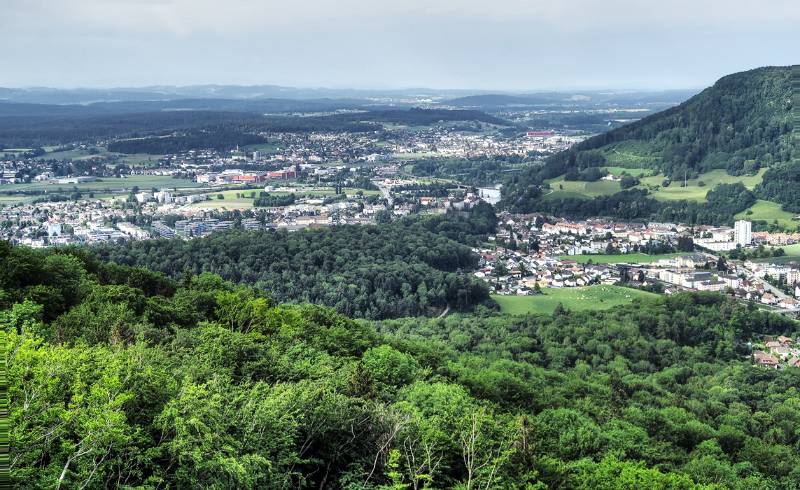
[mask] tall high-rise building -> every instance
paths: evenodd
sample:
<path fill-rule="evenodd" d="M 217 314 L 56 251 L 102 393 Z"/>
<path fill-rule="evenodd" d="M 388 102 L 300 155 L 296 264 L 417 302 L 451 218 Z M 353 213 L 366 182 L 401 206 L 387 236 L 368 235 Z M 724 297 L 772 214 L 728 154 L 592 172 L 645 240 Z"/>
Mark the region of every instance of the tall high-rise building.
<path fill-rule="evenodd" d="M 734 240 L 737 245 L 746 246 L 750 245 L 752 242 L 752 235 L 751 222 L 744 220 L 740 220 L 735 222 L 734 231 Z"/>

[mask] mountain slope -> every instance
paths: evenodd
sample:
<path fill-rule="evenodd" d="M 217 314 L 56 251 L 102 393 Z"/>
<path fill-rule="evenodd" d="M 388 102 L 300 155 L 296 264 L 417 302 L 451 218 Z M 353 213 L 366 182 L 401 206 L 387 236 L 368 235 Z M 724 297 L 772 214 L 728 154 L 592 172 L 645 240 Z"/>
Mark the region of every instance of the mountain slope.
<path fill-rule="evenodd" d="M 789 190 L 787 183 L 800 184 L 800 174 L 792 165 L 793 143 L 793 95 L 791 67 L 765 67 L 724 77 L 710 87 L 678 106 L 658 113 L 626 126 L 593 137 L 548 159 L 543 166 L 530 169 L 507 184 L 504 199 L 505 207 L 524 212 L 547 210 L 541 199 L 546 192 L 545 180 L 564 175 L 593 175 L 601 172 L 586 173 L 587 168 L 611 166 L 635 168 L 672 179 L 692 178 L 715 169 L 723 169 L 732 176 L 754 175 L 762 168 L 768 168 L 763 183 L 754 190 L 759 197 L 780 202 L 786 209 L 800 211 L 800 203 Z M 655 209 L 663 206 L 650 203 L 636 208 L 642 211 L 637 217 L 644 218 Z M 618 196 L 625 200 L 643 201 L 648 190 L 642 187 L 636 195 Z M 570 208 L 559 204 L 556 209 Z"/>
<path fill-rule="evenodd" d="M 593 137 L 576 146 L 573 153 L 607 149 L 612 145 L 633 140 L 645 142 L 642 154 L 652 157 L 652 166 L 667 175 L 682 177 L 684 170 L 701 172 L 717 168 L 727 168 L 732 174 L 742 169 L 734 163 L 754 159 L 762 166 L 790 160 L 792 92 L 790 67 L 767 67 L 726 76 L 707 89 L 682 104 L 621 128 Z"/>

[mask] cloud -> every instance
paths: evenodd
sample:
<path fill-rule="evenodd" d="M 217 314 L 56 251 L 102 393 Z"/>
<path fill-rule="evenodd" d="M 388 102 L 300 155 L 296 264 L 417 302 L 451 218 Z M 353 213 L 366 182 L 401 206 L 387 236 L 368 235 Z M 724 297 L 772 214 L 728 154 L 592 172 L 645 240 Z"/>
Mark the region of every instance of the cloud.
<path fill-rule="evenodd" d="M 684 27 L 712 27 L 745 28 L 758 23 L 776 23 L 787 24 L 800 22 L 800 2 L 793 0 L 762 0 L 757 3 L 744 0 L 495 0 L 414 0 L 392 1 L 368 0 L 306 0 L 302 1 L 248 0 L 7 0 L 3 15 L 21 12 L 34 24 L 69 23 L 76 28 L 123 29 L 133 32 L 161 31 L 177 35 L 185 35 L 207 31 L 235 34 L 266 28 L 302 29 L 323 26 L 350 29 L 366 23 L 435 19 L 443 23 L 477 19 L 491 23 L 527 23 L 532 27 L 556 31 L 593 30 L 649 26 L 657 28 Z"/>
<path fill-rule="evenodd" d="M 275 82 L 308 85 L 431 85 L 503 87 L 611 86 L 705 84 L 726 72 L 766 64 L 796 63 L 794 46 L 800 45 L 800 1 L 792 0 L 698 0 L 299 0 L 0 0 L 0 46 L 4 46 L 3 60 L 16 68 L 0 72 L 0 85 L 26 84 L 69 85 L 226 82 L 251 83 Z"/>

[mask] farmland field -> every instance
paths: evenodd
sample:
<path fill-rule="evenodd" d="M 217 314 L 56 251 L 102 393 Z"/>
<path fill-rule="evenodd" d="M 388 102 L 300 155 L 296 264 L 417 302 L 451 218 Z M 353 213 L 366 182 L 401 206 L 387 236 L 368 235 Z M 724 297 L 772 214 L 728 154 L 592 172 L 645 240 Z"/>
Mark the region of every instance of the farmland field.
<path fill-rule="evenodd" d="M 551 314 L 559 303 L 566 309 L 579 311 L 584 310 L 597 310 L 608 309 L 619 305 L 632 303 L 636 299 L 646 300 L 658 298 L 659 295 L 639 290 L 618 286 L 598 285 L 584 287 L 568 288 L 545 288 L 542 295 L 524 296 L 515 296 L 493 295 L 492 297 L 499 305 L 503 313 L 514 315 L 519 315 L 531 313 L 542 314 Z"/>
<path fill-rule="evenodd" d="M 748 209 L 736 215 L 735 219 L 758 220 L 764 220 L 770 222 L 777 220 L 779 224 L 785 228 L 792 229 L 796 229 L 799 223 L 793 220 L 794 214 L 790 212 L 782 210 L 780 204 L 769 201 L 759 200 Z"/>
<path fill-rule="evenodd" d="M 0 185 L 0 201 L 6 204 L 12 204 L 27 201 L 46 194 L 62 194 L 66 195 L 76 192 L 93 192 L 96 196 L 126 193 L 136 186 L 142 190 L 149 190 L 153 188 L 171 188 L 182 189 L 197 188 L 198 184 L 193 181 L 185 179 L 177 179 L 166 176 L 132 176 L 125 178 L 115 178 L 111 177 L 101 178 L 96 181 L 76 184 L 41 183 L 19 184 L 8 184 Z"/>
<path fill-rule="evenodd" d="M 786 245 L 779 248 L 783 248 L 783 249 L 786 254 L 786 256 L 799 257 L 800 257 L 800 244 L 794 244 L 790 245 Z"/>
<path fill-rule="evenodd" d="M 189 207 L 208 209 L 248 209 L 253 207 L 254 198 L 250 197 L 254 192 L 256 198 L 263 189 L 247 189 L 243 190 L 221 190 L 217 192 L 211 192 L 207 194 L 209 200 L 193 203 Z M 225 199 L 218 199 L 217 195 L 223 195 Z"/>
<path fill-rule="evenodd" d="M 579 263 L 584 264 L 590 262 L 597 264 L 630 263 L 642 263 L 640 264 L 655 262 L 661 259 L 684 255 L 686 254 L 676 253 L 653 255 L 649 255 L 641 253 L 631 253 L 627 254 L 617 254 L 613 255 L 599 254 L 590 254 L 566 256 L 558 257 L 562 260 L 573 260 Z"/>
<path fill-rule="evenodd" d="M 563 176 L 555 179 L 551 179 L 547 181 L 551 185 L 552 192 L 544 197 L 551 199 L 570 197 L 578 197 L 591 198 L 606 195 L 610 195 L 620 191 L 621 189 L 619 182 L 601 180 L 593 182 L 577 181 L 565 181 Z"/>
<path fill-rule="evenodd" d="M 800 261 L 800 244 L 794 244 L 790 245 L 785 245 L 771 248 L 782 248 L 786 255 L 779 257 L 763 258 L 753 260 L 756 262 L 768 263 L 783 264 Z"/>
<path fill-rule="evenodd" d="M 728 184 L 740 182 L 751 190 L 762 181 L 766 169 L 761 169 L 755 176 L 731 176 L 724 170 L 718 169 L 702 174 L 697 179 L 688 179 L 686 187 L 682 187 L 683 182 L 674 181 L 667 187 L 661 186 L 666 178 L 662 175 L 648 175 L 653 171 L 647 168 L 630 168 L 622 166 L 607 166 L 605 170 L 614 175 L 619 175 L 625 172 L 631 175 L 640 177 L 641 184 L 636 187 L 650 190 L 653 198 L 660 201 L 687 200 L 702 202 L 706 201 L 706 194 L 718 184 Z M 600 196 L 613 194 L 622 190 L 619 182 L 601 180 L 593 182 L 577 181 L 566 181 L 563 176 L 547 180 L 551 188 L 551 192 L 545 195 L 545 199 L 571 198 L 571 197 L 588 199 Z"/>

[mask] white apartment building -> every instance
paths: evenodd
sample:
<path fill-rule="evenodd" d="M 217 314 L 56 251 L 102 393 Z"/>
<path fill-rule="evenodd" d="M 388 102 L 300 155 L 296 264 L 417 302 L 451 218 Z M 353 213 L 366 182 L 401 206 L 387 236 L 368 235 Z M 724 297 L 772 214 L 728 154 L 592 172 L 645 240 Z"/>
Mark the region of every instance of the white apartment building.
<path fill-rule="evenodd" d="M 743 247 L 750 245 L 752 242 L 752 229 L 751 222 L 744 220 L 739 220 L 735 222 L 734 231 L 734 240 L 737 245 L 741 245 Z"/>

